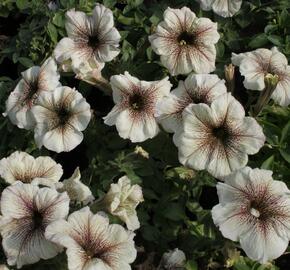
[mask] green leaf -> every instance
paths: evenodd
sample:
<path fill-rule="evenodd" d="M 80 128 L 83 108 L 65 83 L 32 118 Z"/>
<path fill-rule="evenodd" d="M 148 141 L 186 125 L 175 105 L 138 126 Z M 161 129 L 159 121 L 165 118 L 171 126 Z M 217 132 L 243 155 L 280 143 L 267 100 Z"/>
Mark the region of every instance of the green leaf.
<path fill-rule="evenodd" d="M 289 25 L 290 20 L 290 16 L 287 10 L 285 8 L 281 13 L 279 17 L 279 20 L 278 20 L 280 27 L 288 27 Z"/>
<path fill-rule="evenodd" d="M 30 67 L 34 65 L 34 64 L 31 59 L 24 57 L 19 57 L 18 60 L 22 65 L 29 68 Z"/>
<path fill-rule="evenodd" d="M 57 43 L 57 39 L 58 35 L 56 27 L 51 23 L 49 23 L 47 28 L 48 30 L 49 35 L 51 39 L 54 42 L 52 43 Z"/>
<path fill-rule="evenodd" d="M 274 155 L 271 156 L 264 161 L 261 166 L 262 169 L 270 169 L 270 171 L 273 167 L 274 161 Z"/>
<path fill-rule="evenodd" d="M 16 6 L 21 10 L 25 9 L 29 7 L 29 3 L 28 0 L 16 0 Z"/>
<path fill-rule="evenodd" d="M 52 20 L 53 24 L 59 27 L 64 27 L 64 15 L 61 13 L 56 13 L 53 18 Z"/>
<path fill-rule="evenodd" d="M 182 220 L 185 216 L 184 209 L 180 204 L 176 203 L 168 203 L 164 209 L 162 211 L 162 215 L 171 220 L 178 221 L 178 220 Z"/>
<path fill-rule="evenodd" d="M 198 270 L 198 266 L 196 262 L 193 260 L 189 260 L 191 261 L 187 261 L 185 266 L 186 270 Z"/>
<path fill-rule="evenodd" d="M 278 46 L 282 46 L 283 44 L 283 38 L 281 36 L 275 35 L 270 35 L 269 37 L 268 35 L 268 40 L 274 44 L 274 45 Z"/>
<path fill-rule="evenodd" d="M 268 39 L 266 34 L 264 33 L 260 33 L 262 34 L 259 34 L 253 37 L 253 39 L 249 42 L 248 46 L 251 48 L 257 48 L 262 47 L 268 43 Z"/>
<path fill-rule="evenodd" d="M 279 149 L 279 151 L 282 157 L 289 163 L 290 163 L 290 149 L 288 148 L 287 150 L 281 149 Z"/>
<path fill-rule="evenodd" d="M 286 139 L 289 137 L 290 133 L 290 120 L 284 127 L 282 130 L 281 134 L 280 143 L 283 143 L 285 140 Z"/>

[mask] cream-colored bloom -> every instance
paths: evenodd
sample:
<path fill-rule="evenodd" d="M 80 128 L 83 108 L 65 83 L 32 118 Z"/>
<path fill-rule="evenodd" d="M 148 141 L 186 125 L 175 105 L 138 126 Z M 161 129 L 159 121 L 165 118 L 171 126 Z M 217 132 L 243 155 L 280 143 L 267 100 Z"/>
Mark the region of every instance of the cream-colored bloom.
<path fill-rule="evenodd" d="M 224 80 L 219 79 L 217 75 L 211 74 L 192 74 L 187 77 L 185 81 L 179 81 L 178 87 L 172 91 L 169 95 L 163 97 L 157 104 L 156 115 L 157 119 L 161 124 L 164 129 L 168 132 L 176 132 L 180 127 L 182 123 L 182 112 L 189 104 L 194 103 L 194 104 L 203 103 L 209 104 L 215 99 L 219 96 L 226 93 L 227 91 Z"/>
<path fill-rule="evenodd" d="M 9 265 L 17 265 L 17 268 L 21 268 L 23 265 L 32 264 L 42 259 L 48 259 L 57 255 L 62 249 L 55 244 L 45 239 L 44 234 L 46 227 L 52 222 L 57 220 L 66 218 L 69 211 L 69 199 L 66 193 L 59 194 L 56 190 L 49 188 L 40 188 L 35 185 L 23 183 L 19 181 L 3 190 L 1 198 L 1 211 L 2 215 L 0 223 L 0 230 L 2 238 L 2 245 L 7 257 L 7 261 Z"/>
<path fill-rule="evenodd" d="M 211 9 L 217 14 L 223 17 L 231 17 L 237 13 L 240 9 L 242 4 L 242 0 L 197 0 L 200 4 L 202 9 L 205 10 L 211 10 Z"/>
<path fill-rule="evenodd" d="M 245 53 L 237 54 L 233 54 L 232 59 L 233 64 L 239 66 L 241 74 L 245 77 L 244 84 L 245 88 L 252 90 L 257 90 L 262 91 L 265 87 L 265 77 L 267 74 L 276 75 L 279 77 L 279 81 L 272 95 L 272 99 L 280 105 L 283 106 L 288 106 L 290 103 L 290 66 L 288 65 L 288 61 L 285 55 L 278 51 L 277 47 L 273 47 L 271 50 L 267 49 L 258 49 L 254 51 Z"/>
<path fill-rule="evenodd" d="M 9 96 L 6 102 L 6 110 L 3 116 L 8 116 L 12 123 L 16 125 L 20 128 L 30 129 L 34 127 L 35 121 L 31 113 L 31 109 L 35 103 L 40 93 L 54 91 L 60 84 L 59 80 L 60 76 L 57 70 L 57 66 L 55 62 L 52 58 L 48 58 L 41 67 L 37 66 L 34 66 L 25 71 L 20 74 L 22 74 L 22 78 L 17 85 L 13 92 Z"/>
<path fill-rule="evenodd" d="M 36 126 L 34 131 L 36 143 L 40 148 L 43 144 L 48 149 L 57 152 L 70 151 L 82 142 L 83 138 L 82 131 L 86 129 L 91 117 L 90 106 L 79 92 L 68 87 L 60 87 L 51 93 L 44 93 L 40 95 L 36 104 L 32 109 L 33 114 L 36 120 Z"/>
<path fill-rule="evenodd" d="M 186 259 L 185 255 L 183 251 L 178 249 L 179 248 L 175 248 L 175 249 L 163 254 L 162 259 L 162 265 L 163 265 L 165 269 L 170 270 L 184 269 L 186 261 Z"/>
<path fill-rule="evenodd" d="M 156 103 L 164 96 L 169 94 L 171 85 L 167 77 L 159 81 L 142 81 L 132 76 L 127 72 L 123 75 L 116 75 L 112 76 L 110 81 L 113 92 L 113 99 L 116 104 L 112 110 L 104 119 L 106 124 L 111 126 L 115 124 L 119 134 L 124 139 L 128 138 L 133 142 L 141 142 L 154 137 L 158 134 L 159 128 L 155 117 Z"/>
<path fill-rule="evenodd" d="M 139 203 L 144 201 L 142 192 L 142 188 L 138 185 L 131 185 L 131 180 L 126 176 L 124 176 L 119 179 L 117 184 L 111 184 L 110 190 L 108 192 L 105 196 L 103 202 L 108 212 L 113 215 L 117 216 L 124 222 L 125 222 L 128 229 L 133 231 L 139 228 L 140 225 L 137 214 L 136 209 Z"/>
<path fill-rule="evenodd" d="M 0 270 L 9 270 L 9 268 L 5 265 L 0 265 Z"/>
<path fill-rule="evenodd" d="M 137 253 L 133 242 L 134 233 L 125 230 L 122 226 L 115 224 L 109 224 L 108 219 L 98 214 L 93 215 L 88 207 L 82 209 L 73 213 L 68 217 L 68 221 L 57 221 L 47 227 L 45 235 L 50 240 L 65 247 L 68 258 L 68 270 L 87 270 L 92 269 L 105 270 L 130 270 L 131 268 L 130 264 L 135 260 Z"/>
<path fill-rule="evenodd" d="M 6 158 L 2 158 L 0 161 L 0 175 L 7 183 L 12 184 L 17 181 L 20 181 L 24 183 L 31 183 L 37 185 L 54 186 L 54 184 L 58 182 L 61 177 L 63 173 L 62 166 L 49 157 L 45 156 L 42 156 L 35 158 L 25 152 L 16 151 Z"/>
<path fill-rule="evenodd" d="M 290 237 L 290 202 L 289 195 L 290 191 L 284 183 L 280 181 L 273 180 L 271 171 L 259 169 L 253 169 L 246 167 L 232 173 L 224 179 L 225 183 L 218 183 L 217 188 L 219 199 L 219 204 L 212 209 L 212 215 L 214 222 L 220 229 L 224 237 L 231 239 L 233 241 L 239 241 L 243 250 L 245 251 L 248 257 L 261 263 L 265 263 L 282 255 L 288 245 Z"/>
<path fill-rule="evenodd" d="M 114 26 L 113 12 L 101 4 L 97 3 L 92 13 L 92 16 L 87 16 L 84 12 L 76 11 L 72 9 L 66 12 L 66 20 L 65 25 L 68 36 L 62 39 L 57 45 L 54 51 L 54 55 L 58 63 L 62 63 L 70 59 L 72 63 L 73 70 L 81 69 L 84 74 L 87 66 L 95 62 L 102 63 L 110 61 L 118 55 L 120 50 L 119 51 L 120 34 Z"/>
<path fill-rule="evenodd" d="M 66 191 L 68 194 L 71 201 L 75 201 L 85 203 L 83 204 L 87 204 L 90 202 L 94 200 L 94 196 L 93 196 L 91 191 L 88 186 L 85 185 L 80 181 L 81 177 L 79 167 L 77 167 L 74 172 L 73 174 L 70 178 L 56 184 L 57 190 L 61 192 Z"/>
<path fill-rule="evenodd" d="M 197 18 L 194 12 L 184 6 L 182 9 L 175 9 L 167 8 L 164 13 L 164 20 L 158 25 L 155 33 L 149 37 L 153 50 L 159 55 L 161 55 L 161 62 L 169 71 L 172 75 L 187 74 L 193 71 L 196 73 L 209 73 L 215 70 L 216 49 L 215 45 L 218 41 L 220 37 L 217 31 L 217 24 L 206 18 Z"/>
<path fill-rule="evenodd" d="M 248 154 L 256 154 L 264 144 L 265 138 L 262 129 L 254 118 L 250 117 L 245 117 L 245 111 L 241 104 L 229 93 L 220 96 L 209 105 L 205 104 L 194 104 L 190 105 L 184 110 L 182 127 L 174 136 L 174 141 L 178 148 L 179 152 L 179 159 L 182 164 L 196 170 L 206 170 L 215 177 L 221 179 L 235 170 L 245 166 L 248 161 Z"/>

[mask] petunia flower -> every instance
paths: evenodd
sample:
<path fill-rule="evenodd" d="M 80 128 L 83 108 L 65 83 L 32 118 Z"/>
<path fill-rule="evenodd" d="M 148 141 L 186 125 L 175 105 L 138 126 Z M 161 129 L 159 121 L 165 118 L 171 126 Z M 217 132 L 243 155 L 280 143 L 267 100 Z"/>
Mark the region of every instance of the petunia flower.
<path fill-rule="evenodd" d="M 59 194 L 56 190 L 48 188 L 40 188 L 35 185 L 18 182 L 8 187 L 2 192 L 1 201 L 1 210 L 2 216 L 0 222 L 0 230 L 2 238 L 2 246 L 7 257 L 7 261 L 9 265 L 17 265 L 17 268 L 21 268 L 23 265 L 32 264 L 42 259 L 48 259 L 57 255 L 62 249 L 57 245 L 47 240 L 44 236 L 45 229 L 50 223 L 57 220 L 66 218 L 69 211 L 69 199 L 66 193 Z"/>
<path fill-rule="evenodd" d="M 284 183 L 280 181 L 273 180 L 271 171 L 259 169 L 253 169 L 246 167 L 229 175 L 224 179 L 225 183 L 218 183 L 217 188 L 219 199 L 219 204 L 212 209 L 212 215 L 214 222 L 220 229 L 224 237 L 231 239 L 233 241 L 239 241 L 243 250 L 245 251 L 248 257 L 261 263 L 265 263 L 282 255 L 287 248 L 290 237 L 290 202 L 289 195 L 290 191 Z"/>
<path fill-rule="evenodd" d="M 57 190 L 60 192 L 66 191 L 71 201 L 75 201 L 85 203 L 83 204 L 87 204 L 90 202 L 94 200 L 94 196 L 93 196 L 91 191 L 88 186 L 87 186 L 80 181 L 81 177 L 79 167 L 77 167 L 74 172 L 72 176 L 68 179 L 63 180 L 62 182 L 58 182 L 56 185 Z"/>
<path fill-rule="evenodd" d="M 203 103 L 209 104 L 215 99 L 219 96 L 226 93 L 227 91 L 224 80 L 220 80 L 217 75 L 211 74 L 192 74 L 187 77 L 185 81 L 179 81 L 178 87 L 172 91 L 169 95 L 163 97 L 157 104 L 156 115 L 157 119 L 161 124 L 164 129 L 168 132 L 175 132 L 179 128 L 182 123 L 182 112 L 189 104 L 194 103 L 194 104 Z"/>
<path fill-rule="evenodd" d="M 25 152 L 16 151 L 6 158 L 2 158 L 0 161 L 0 175 L 7 183 L 12 184 L 17 181 L 20 181 L 24 183 L 31 183 L 37 185 L 43 185 L 51 187 L 58 182 L 61 177 L 63 173 L 62 166 L 49 157 L 45 156 L 42 156 L 35 158 Z"/>
<path fill-rule="evenodd" d="M 161 62 L 169 71 L 172 75 L 187 74 L 193 71 L 196 73 L 209 73 L 215 70 L 215 66 L 216 50 L 215 45 L 218 41 L 220 37 L 217 31 L 217 24 L 206 18 L 197 18 L 194 12 L 184 6 L 182 9 L 175 9 L 167 8 L 164 13 L 164 21 L 158 24 L 155 34 L 148 37 L 153 49 L 158 55 L 161 55 Z"/>
<path fill-rule="evenodd" d="M 57 62 L 62 63 L 68 60 L 72 61 L 73 69 L 82 69 L 84 65 L 90 65 L 95 62 L 102 63 L 110 61 L 118 55 L 120 51 L 119 49 L 120 35 L 116 28 L 114 26 L 114 20 L 112 11 L 101 4 L 97 3 L 92 13 L 92 16 L 88 16 L 83 12 L 72 9 L 66 12 L 66 20 L 65 25 L 68 37 L 63 38 L 57 45 L 54 51 L 54 55 Z"/>
<path fill-rule="evenodd" d="M 163 254 L 162 259 L 162 264 L 166 270 L 173 270 L 184 269 L 186 261 L 186 259 L 185 255 L 183 251 L 178 249 L 178 248 L 173 249 L 175 250 L 171 250 Z"/>
<path fill-rule="evenodd" d="M 99 214 L 93 215 L 89 208 L 87 207 L 73 213 L 68 217 L 68 221 L 62 220 L 54 223 L 47 227 L 45 235 L 50 240 L 65 247 L 68 258 L 68 269 L 71 270 L 89 269 L 118 270 L 131 270 L 130 264 L 136 259 L 136 251 L 133 239 L 134 233 L 125 230 L 122 226 L 115 224 L 110 224 L 107 218 Z"/>
<path fill-rule="evenodd" d="M 31 113 L 31 109 L 37 100 L 40 93 L 54 91 L 60 84 L 59 80 L 60 76 L 57 70 L 57 66 L 55 62 L 52 58 L 48 58 L 41 67 L 38 66 L 34 66 L 25 71 L 21 73 L 22 78 L 17 85 L 15 89 L 11 93 L 8 98 L 6 102 L 6 110 L 3 116 L 8 116 L 12 123 L 16 125 L 20 128 L 30 129 L 34 127 L 35 121 Z"/>
<path fill-rule="evenodd" d="M 240 72 L 245 78 L 244 83 L 245 88 L 252 90 L 257 90 L 262 91 L 265 87 L 265 77 L 269 74 L 278 76 L 279 81 L 272 95 L 272 99 L 280 105 L 283 106 L 288 106 L 290 103 L 290 66 L 288 65 L 288 61 L 285 55 L 280 52 L 275 46 L 271 50 L 267 49 L 258 49 L 254 51 L 245 53 L 237 54 L 232 54 L 232 60 L 233 64 L 239 66 Z"/>
<path fill-rule="evenodd" d="M 196 170 L 206 170 L 215 177 L 220 179 L 237 169 L 246 166 L 248 159 L 248 155 L 257 153 L 264 144 L 265 138 L 262 129 L 254 118 L 250 117 L 245 117 L 245 112 L 241 104 L 229 93 L 220 96 L 209 105 L 205 104 L 194 104 L 190 105 L 184 110 L 182 127 L 174 136 L 174 141 L 178 148 L 179 152 L 179 159 L 182 164 Z"/>
<path fill-rule="evenodd" d="M 242 4 L 242 0 L 197 0 L 200 4 L 202 9 L 207 11 L 212 9 L 215 13 L 223 17 L 231 17 L 235 15 L 240 9 Z"/>
<path fill-rule="evenodd" d="M 83 139 L 82 131 L 86 129 L 91 117 L 90 106 L 79 92 L 68 87 L 60 87 L 51 93 L 44 93 L 40 95 L 36 104 L 32 109 L 33 114 L 36 120 L 36 126 L 34 131 L 36 143 L 40 148 L 43 144 L 48 149 L 57 152 L 70 151 L 80 144 Z"/>
<path fill-rule="evenodd" d="M 113 99 L 116 104 L 112 110 L 104 119 L 105 124 L 110 126 L 115 125 L 120 136 L 125 139 L 128 138 L 133 142 L 141 142 L 154 137 L 158 134 L 159 128 L 155 117 L 156 103 L 164 96 L 169 94 L 171 86 L 172 86 L 167 77 L 162 80 L 149 82 L 140 80 L 132 76 L 127 72 L 123 75 L 116 75 L 112 76 L 110 81 L 113 93 Z"/>
<path fill-rule="evenodd" d="M 118 217 L 124 222 L 125 222 L 128 229 L 133 231 L 139 228 L 140 225 L 137 214 L 136 209 L 139 203 L 144 201 L 142 192 L 142 188 L 138 185 L 131 185 L 131 180 L 126 176 L 124 176 L 119 179 L 117 184 L 112 184 L 108 192 L 105 196 L 103 200 L 103 204 L 104 204 L 107 211 L 113 215 Z"/>

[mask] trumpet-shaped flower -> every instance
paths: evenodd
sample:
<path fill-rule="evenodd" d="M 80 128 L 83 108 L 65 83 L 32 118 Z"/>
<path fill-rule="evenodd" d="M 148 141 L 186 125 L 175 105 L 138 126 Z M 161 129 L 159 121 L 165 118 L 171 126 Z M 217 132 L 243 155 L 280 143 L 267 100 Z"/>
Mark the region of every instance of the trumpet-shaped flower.
<path fill-rule="evenodd" d="M 134 233 L 125 230 L 122 226 L 115 224 L 109 224 L 108 219 L 99 214 L 92 214 L 88 207 L 82 209 L 73 213 L 68 217 L 68 221 L 57 221 L 47 227 L 45 234 L 47 238 L 56 243 L 63 246 L 67 249 L 68 263 L 68 269 L 71 270 L 89 269 L 110 270 L 131 270 L 130 264 L 136 259 L 136 252 L 133 239 Z"/>
<path fill-rule="evenodd" d="M 248 160 L 248 154 L 256 154 L 264 144 L 265 137 L 261 128 L 254 118 L 250 117 L 245 117 L 245 112 L 241 104 L 229 94 L 224 94 L 212 102 L 210 106 L 206 104 L 196 104 L 190 105 L 184 110 L 183 117 L 183 124 L 181 128 L 174 136 L 174 141 L 178 148 L 179 152 L 179 159 L 182 164 L 196 170 L 206 170 L 216 178 L 222 178 L 235 170 L 245 166 Z"/>
<path fill-rule="evenodd" d="M 185 81 L 179 81 L 178 87 L 172 91 L 169 95 L 163 97 L 157 104 L 156 116 L 158 121 L 159 121 L 164 129 L 168 132 L 176 132 L 182 123 L 182 112 L 189 104 L 194 103 L 194 104 L 203 103 L 209 104 L 215 99 L 219 96 L 226 93 L 227 91 L 224 81 L 219 79 L 217 75 L 211 74 L 192 74 L 187 77 Z"/>
<path fill-rule="evenodd" d="M 81 177 L 80 171 L 78 167 L 77 167 L 74 172 L 72 176 L 70 178 L 56 184 L 56 186 L 57 190 L 61 192 L 66 191 L 71 201 L 75 201 L 85 203 L 83 204 L 87 204 L 90 202 L 94 200 L 94 196 L 93 196 L 91 191 L 88 186 L 85 185 L 80 181 Z"/>
<path fill-rule="evenodd" d="M 47 226 L 54 221 L 66 218 L 69 210 L 69 199 L 66 193 L 59 194 L 56 190 L 48 188 L 40 188 L 31 184 L 25 184 L 21 182 L 18 182 L 8 187 L 2 192 L 1 201 L 1 210 L 2 216 L 0 222 L 0 230 L 2 238 L 2 245 L 6 255 L 9 265 L 15 265 L 19 268 L 27 264 L 32 264 L 42 259 L 48 259 L 57 255 L 62 249 L 55 244 L 49 241 L 44 237 L 44 233 Z"/>
<path fill-rule="evenodd" d="M 281 256 L 286 249 L 290 238 L 290 202 L 289 195 L 290 191 L 284 183 L 280 181 L 273 180 L 271 171 L 259 169 L 253 169 L 246 167 L 229 175 L 224 179 L 225 183 L 218 183 L 217 188 L 219 199 L 219 204 L 212 209 L 212 215 L 214 222 L 220 229 L 224 237 L 240 242 L 242 248 L 251 259 L 264 263 Z"/>
<path fill-rule="evenodd" d="M 209 73 L 215 70 L 215 66 L 216 50 L 215 45 L 218 41 L 220 37 L 217 31 L 217 24 L 206 18 L 197 18 L 194 12 L 185 6 L 182 9 L 175 9 L 167 8 L 164 14 L 164 20 L 158 25 L 155 33 L 149 37 L 153 50 L 159 55 L 161 55 L 161 62 L 169 71 L 172 75 L 187 74 L 193 71 L 196 73 Z"/>
<path fill-rule="evenodd" d="M 185 255 L 183 251 L 178 249 L 178 248 L 173 249 L 175 250 L 171 250 L 163 254 L 162 259 L 162 264 L 166 270 L 173 270 L 184 269 L 186 261 L 186 259 Z"/>
<path fill-rule="evenodd" d="M 277 86 L 272 95 L 272 99 L 280 105 L 283 106 L 288 106 L 290 103 L 290 66 L 288 65 L 288 61 L 285 55 L 278 51 L 277 47 L 273 47 L 271 50 L 267 49 L 258 49 L 254 51 L 245 53 L 237 54 L 233 54 L 232 59 L 233 64 L 239 66 L 240 72 L 245 78 L 244 83 L 245 88 L 252 90 L 257 90 L 262 91 L 265 87 L 265 76 L 268 74 L 277 75 L 279 79 Z"/>
<path fill-rule="evenodd" d="M 66 12 L 66 20 L 65 25 L 68 36 L 62 39 L 57 45 L 54 51 L 54 55 L 58 63 L 62 63 L 71 60 L 73 69 L 79 69 L 86 68 L 85 66 L 94 62 L 102 63 L 110 61 L 119 54 L 119 50 L 120 34 L 114 26 L 113 14 L 111 10 L 102 5 L 97 3 L 93 11 L 92 16 L 87 16 L 85 13 L 72 9 Z"/>
<path fill-rule="evenodd" d="M 12 123 L 16 125 L 20 128 L 30 129 L 34 127 L 35 121 L 32 115 L 31 110 L 37 99 L 39 95 L 43 92 L 50 92 L 55 90 L 60 84 L 59 80 L 60 76 L 57 70 L 57 66 L 55 62 L 52 58 L 48 58 L 41 67 L 37 66 L 34 66 L 25 71 L 20 74 L 22 74 L 22 78 L 17 85 L 13 92 L 9 96 L 6 102 L 6 110 L 3 116 L 8 116 Z"/>
<path fill-rule="evenodd" d="M 35 159 L 34 157 L 30 155 L 25 152 L 16 151 L 6 158 L 0 159 L 0 175 L 7 183 L 12 184 L 17 181 L 20 181 L 24 183 L 31 183 L 37 185 L 54 186 L 54 184 L 58 182 L 61 177 L 63 173 L 62 166 L 49 157 L 41 156 Z"/>
<path fill-rule="evenodd" d="M 119 180 L 117 184 L 111 184 L 110 189 L 104 198 L 103 204 L 105 205 L 107 211 L 113 215 L 118 216 L 121 220 L 125 222 L 128 229 L 133 231 L 139 228 L 140 225 L 136 211 L 136 207 L 137 207 L 139 203 L 144 201 L 141 187 L 138 185 L 131 185 L 131 180 L 126 176 L 122 176 Z"/>
<path fill-rule="evenodd" d="M 242 4 L 242 0 L 197 0 L 200 4 L 202 9 L 207 11 L 212 9 L 215 13 L 223 17 L 231 17 L 237 13 L 240 9 Z"/>
<path fill-rule="evenodd" d="M 32 109 L 33 115 L 36 120 L 35 137 L 36 142 L 39 147 L 43 145 L 48 149 L 57 152 L 70 151 L 80 144 L 83 139 L 83 135 L 81 131 L 85 130 L 91 118 L 90 106 L 79 92 L 68 87 L 60 87 L 51 93 L 44 93 L 40 95 L 36 104 Z"/>
<path fill-rule="evenodd" d="M 127 72 L 123 75 L 116 75 L 112 76 L 110 81 L 113 92 L 113 99 L 116 104 L 112 110 L 104 119 L 106 124 L 111 126 L 115 124 L 121 138 L 128 138 L 133 142 L 142 142 L 157 135 L 159 131 L 159 127 L 155 118 L 156 103 L 164 96 L 169 94 L 171 85 L 167 77 L 162 80 L 149 82 L 140 80 L 132 76 Z"/>

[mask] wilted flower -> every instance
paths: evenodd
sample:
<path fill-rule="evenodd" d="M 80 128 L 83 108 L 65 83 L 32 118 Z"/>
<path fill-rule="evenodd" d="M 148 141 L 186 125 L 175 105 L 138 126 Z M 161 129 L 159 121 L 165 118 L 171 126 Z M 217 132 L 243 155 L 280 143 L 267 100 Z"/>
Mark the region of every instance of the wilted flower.
<path fill-rule="evenodd" d="M 83 141 L 83 135 L 81 131 L 85 130 L 91 118 L 90 106 L 79 92 L 68 87 L 60 87 L 51 93 L 44 93 L 40 95 L 36 104 L 32 109 L 33 114 L 36 120 L 35 137 L 36 142 L 39 147 L 43 145 L 48 149 L 56 152 L 69 151 L 73 149 Z"/>
<path fill-rule="evenodd" d="M 211 9 L 217 14 L 223 17 L 231 17 L 235 14 L 240 10 L 242 4 L 242 0 L 197 0 L 200 4 L 202 9 L 205 10 L 211 10 Z"/>
<path fill-rule="evenodd" d="M 175 249 L 163 254 L 162 259 L 162 265 L 163 265 L 165 269 L 170 270 L 184 269 L 186 258 L 184 252 L 182 251 L 177 248 L 175 248 Z"/>
<path fill-rule="evenodd" d="M 175 132 L 179 128 L 182 123 L 182 112 L 189 104 L 194 103 L 194 104 L 203 103 L 209 104 L 215 99 L 219 96 L 226 93 L 227 91 L 224 80 L 220 80 L 217 75 L 211 74 L 192 74 L 187 77 L 185 81 L 179 81 L 178 87 L 172 91 L 169 95 L 163 97 L 157 104 L 156 116 L 158 121 L 159 121 L 164 129 L 168 132 Z"/>
<path fill-rule="evenodd" d="M 264 263 L 280 256 L 287 248 L 290 237 L 290 207 L 289 190 L 283 182 L 273 180 L 271 171 L 259 169 L 253 169 L 246 167 L 232 173 L 224 179 L 225 183 L 218 183 L 217 188 L 219 199 L 219 204 L 212 209 L 212 214 L 214 222 L 220 229 L 224 237 L 240 242 L 242 248 L 251 259 Z"/>
<path fill-rule="evenodd" d="M 142 147 L 137 145 L 134 150 L 134 153 L 141 156 L 146 159 L 149 159 L 149 153 L 144 149 Z"/>
<path fill-rule="evenodd" d="M 131 180 L 126 176 L 122 176 L 119 180 L 117 184 L 111 184 L 110 190 L 108 192 L 105 196 L 102 203 L 105 205 L 106 210 L 113 215 L 117 216 L 124 222 L 125 222 L 128 229 L 133 231 L 139 228 L 140 225 L 137 214 L 136 209 L 139 203 L 144 201 L 142 192 L 142 188 L 138 185 L 131 185 Z"/>
<path fill-rule="evenodd" d="M 72 176 L 70 178 L 56 184 L 57 190 L 61 192 L 66 191 L 71 201 L 84 202 L 82 203 L 86 204 L 94 200 L 94 196 L 93 196 L 91 191 L 88 186 L 85 185 L 80 181 L 81 177 L 79 167 L 77 167 L 74 172 Z"/>
<path fill-rule="evenodd" d="M 0 175 L 7 183 L 12 184 L 17 181 L 20 181 L 24 183 L 30 183 L 38 185 L 52 186 L 59 181 L 63 173 L 62 166 L 49 157 L 42 156 L 35 158 L 25 152 L 16 151 L 6 158 L 2 158 L 0 161 Z"/>
<path fill-rule="evenodd" d="M 167 77 L 162 80 L 149 82 L 140 80 L 132 76 L 127 72 L 123 75 L 116 75 L 112 76 L 110 81 L 113 92 L 113 99 L 116 104 L 112 110 L 104 119 L 106 124 L 111 126 L 115 124 L 121 138 L 128 138 L 133 142 L 141 142 L 147 139 L 152 138 L 158 134 L 159 128 L 156 120 L 154 116 L 156 108 L 156 103 L 164 96 L 170 93 L 171 84 Z"/>
<path fill-rule="evenodd" d="M 184 110 L 183 117 L 183 126 L 174 136 L 174 143 L 178 146 L 179 154 L 179 159 L 182 164 L 196 170 L 206 170 L 216 178 L 221 178 L 227 175 L 233 171 L 246 165 L 248 160 L 248 154 L 253 154 L 257 153 L 264 143 L 265 137 L 261 128 L 254 118 L 250 117 L 245 117 L 245 111 L 240 103 L 228 93 L 221 96 L 212 102 L 211 106 L 204 104 L 196 104 L 190 105 Z"/>
<path fill-rule="evenodd" d="M 241 74 L 245 77 L 244 84 L 245 88 L 252 90 L 257 90 L 262 91 L 265 87 L 265 78 L 268 74 L 275 75 L 279 76 L 279 81 L 272 95 L 272 99 L 276 102 L 282 106 L 288 106 L 290 103 L 290 66 L 288 65 L 288 61 L 285 55 L 278 51 L 277 47 L 273 47 L 271 50 L 267 49 L 258 49 L 254 51 L 245 53 L 237 54 L 233 54 L 232 59 L 233 64 L 239 66 Z"/>
<path fill-rule="evenodd" d="M 217 31 L 217 24 L 206 18 L 197 18 L 195 14 L 188 7 L 184 7 L 181 9 L 175 9 L 167 8 L 164 13 L 164 20 L 158 25 L 155 33 L 149 37 L 153 50 L 159 55 L 161 55 L 161 63 L 167 68 L 172 75 L 187 74 L 193 71 L 196 73 L 209 73 L 215 70 L 215 66 L 216 50 L 215 45 L 218 41 L 220 36 Z"/>
<path fill-rule="evenodd" d="M 110 61 L 119 54 L 119 50 L 120 34 L 114 26 L 113 14 L 111 10 L 102 5 L 97 3 L 93 11 L 92 16 L 87 16 L 84 12 L 76 11 L 72 9 L 66 12 L 66 20 L 65 25 L 68 36 L 62 39 L 57 45 L 54 51 L 54 55 L 58 63 L 62 63 L 70 59 L 72 62 L 73 69 L 81 69 L 84 65 L 91 65 L 96 62 L 101 63 Z"/>
<path fill-rule="evenodd" d="M 62 220 L 54 223 L 47 227 L 45 235 L 49 239 L 54 242 L 67 248 L 68 264 L 68 270 L 93 269 L 116 270 L 127 269 L 131 269 L 130 265 L 136 258 L 136 252 L 133 239 L 134 233 L 126 231 L 122 226 L 115 224 L 110 225 L 108 219 L 98 214 L 93 215 L 87 206 L 82 209 L 73 213 L 68 217 L 68 221 Z"/>
<path fill-rule="evenodd" d="M 42 259 L 48 259 L 57 255 L 62 249 L 53 243 L 45 239 L 44 234 L 46 227 L 53 221 L 66 218 L 69 211 L 69 199 L 66 193 L 59 194 L 56 190 L 48 188 L 40 188 L 31 184 L 24 184 L 21 182 L 18 182 L 8 187 L 2 192 L 1 201 L 1 211 L 2 215 L 0 223 L 0 229 L 2 237 L 2 245 L 8 260 L 8 265 L 15 265 L 19 268 L 27 264 L 32 264 Z"/>
<path fill-rule="evenodd" d="M 31 109 L 35 103 L 40 93 L 45 92 L 54 91 L 60 84 L 59 80 L 60 76 L 57 70 L 57 66 L 55 62 L 52 58 L 48 58 L 41 67 L 37 66 L 34 66 L 25 71 L 20 74 L 22 74 L 22 78 L 19 82 L 14 90 L 9 96 L 6 102 L 6 110 L 3 116 L 8 116 L 12 123 L 16 125 L 20 128 L 30 129 L 34 127 L 35 121 L 31 113 Z"/>

